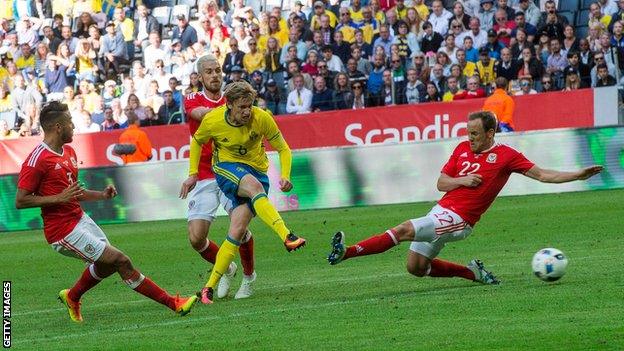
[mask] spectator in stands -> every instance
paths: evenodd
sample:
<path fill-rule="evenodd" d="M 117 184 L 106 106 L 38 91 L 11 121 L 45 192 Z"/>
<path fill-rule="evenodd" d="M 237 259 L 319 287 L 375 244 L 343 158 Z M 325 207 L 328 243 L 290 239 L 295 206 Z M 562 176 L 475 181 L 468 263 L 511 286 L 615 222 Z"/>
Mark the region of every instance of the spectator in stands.
<path fill-rule="evenodd" d="M 373 48 L 379 46 L 383 47 L 385 54 L 388 55 L 390 54 L 390 47 L 393 42 L 393 38 L 390 34 L 389 26 L 383 24 L 379 26 L 379 37 L 375 40 L 373 44 Z M 433 34 L 433 30 L 430 23 L 428 23 L 429 31 L 427 32 L 425 27 L 426 23 L 422 26 L 428 34 L 423 39 L 422 51 L 426 50 L 425 49 L 424 44 L 425 41 L 432 41 L 434 36 Z M 436 41 L 439 39 L 440 45 L 443 40 L 440 35 L 436 36 L 435 35 Z M 434 51 L 433 49 L 430 51 Z"/>
<path fill-rule="evenodd" d="M 454 21 L 457 24 L 461 26 L 463 30 L 469 29 L 469 24 L 471 15 L 466 14 L 464 5 L 461 1 L 456 1 L 452 7 L 453 15 L 449 21 L 449 26 L 452 30 Z"/>
<path fill-rule="evenodd" d="M 178 79 L 174 76 L 173 76 L 169 79 L 168 86 L 168 90 L 172 92 L 175 103 L 180 106 L 182 105 L 182 98 L 183 98 L 182 94 L 179 90 L 178 87 L 180 83 Z"/>
<path fill-rule="evenodd" d="M 382 74 L 382 80 L 383 84 L 379 92 L 376 97 L 376 101 L 375 105 L 380 106 L 386 106 L 404 104 L 406 103 L 405 96 L 404 85 L 395 85 L 392 78 L 392 73 L 390 69 L 385 69 Z"/>
<path fill-rule="evenodd" d="M 371 95 L 376 96 L 381 90 L 383 83 L 383 73 L 386 69 L 384 56 L 380 54 L 374 55 L 373 64 L 373 69 L 370 73 L 367 85 Z M 375 105 L 379 105 L 376 102 Z"/>
<path fill-rule="evenodd" d="M 176 16 L 177 20 L 177 26 L 173 30 L 172 35 L 172 39 L 179 39 L 181 43 L 183 51 L 184 50 L 198 41 L 197 35 L 197 31 L 191 26 L 189 24 L 184 14 L 179 14 Z"/>
<path fill-rule="evenodd" d="M 45 74 L 46 66 L 49 53 L 50 54 L 48 46 L 44 43 L 40 42 L 37 46 L 34 56 L 35 56 L 35 71 L 38 78 L 43 78 Z"/>
<path fill-rule="evenodd" d="M 352 99 L 351 84 L 350 86 L 348 75 L 344 73 L 337 73 L 334 82 L 333 101 L 337 110 L 346 109 L 350 108 L 349 104 Z"/>
<path fill-rule="evenodd" d="M 72 36 L 71 27 L 67 26 L 62 26 L 61 29 L 61 38 L 63 43 L 67 45 L 68 48 L 70 53 L 73 54 L 75 51 L 76 47 L 78 43 L 78 39 Z"/>
<path fill-rule="evenodd" d="M 164 62 L 161 60 L 156 60 L 154 68 L 152 78 L 158 82 L 159 90 L 159 94 L 166 90 L 169 83 L 169 80 L 172 76 L 172 74 L 166 72 L 164 68 Z"/>
<path fill-rule="evenodd" d="M 407 81 L 405 85 L 406 104 L 418 104 L 424 97 L 426 88 L 422 82 L 418 78 L 417 72 L 414 68 L 407 69 Z"/>
<path fill-rule="evenodd" d="M 102 37 L 102 44 L 99 55 L 103 58 L 103 71 L 106 76 L 112 78 L 110 71 L 112 69 L 116 75 L 122 74 L 120 65 L 128 62 L 127 48 L 122 34 L 115 31 L 115 22 L 109 21 L 106 26 L 106 35 Z"/>
<path fill-rule="evenodd" d="M 111 101 L 111 107 L 113 118 L 119 125 L 121 129 L 124 129 L 128 127 L 128 120 L 126 115 L 124 112 L 123 108 L 121 107 L 121 103 L 120 99 L 116 98 Z"/>
<path fill-rule="evenodd" d="M 253 72 L 248 76 L 250 77 L 249 82 L 252 86 L 259 96 L 261 96 L 265 89 L 263 75 L 261 71 L 257 70 Z"/>
<path fill-rule="evenodd" d="M 442 101 L 448 102 L 453 101 L 455 95 L 462 92 L 464 90 L 460 89 L 459 82 L 457 77 L 452 76 L 447 79 L 447 90 L 442 97 Z"/>
<path fill-rule="evenodd" d="M 262 96 L 266 103 L 269 110 L 275 115 L 284 114 L 286 111 L 286 103 L 281 90 L 274 79 L 268 79 L 266 84 L 266 88 Z"/>
<path fill-rule="evenodd" d="M 556 10 L 557 6 L 553 0 L 547 0 L 544 6 L 545 10 L 540 16 L 537 26 L 538 32 L 542 31 L 539 29 L 545 27 L 549 23 L 556 23 L 562 26 L 568 24 L 567 18 L 558 14 Z M 549 20 L 549 14 L 551 17 Z"/>
<path fill-rule="evenodd" d="M 78 92 L 84 101 L 84 105 L 85 109 L 90 113 L 94 111 L 96 99 L 98 95 L 95 91 L 95 88 L 90 80 L 80 80 L 78 87 Z"/>
<path fill-rule="evenodd" d="M 497 62 L 494 68 L 494 72 L 496 77 L 503 77 L 510 81 L 517 79 L 519 68 L 516 60 L 512 59 L 511 49 L 507 48 L 503 48 L 501 51 L 501 60 Z"/>
<path fill-rule="evenodd" d="M 232 73 L 232 69 L 234 66 L 243 67 L 243 59 L 245 55 L 242 51 L 239 50 L 238 45 L 238 41 L 234 38 L 229 38 L 229 44 L 231 51 L 226 54 L 222 69 L 225 74 L 228 75 Z"/>
<path fill-rule="evenodd" d="M 495 30 L 492 29 L 488 31 L 488 36 L 487 43 L 482 47 L 488 50 L 489 57 L 496 61 L 500 60 L 500 54 L 502 49 L 506 47 L 499 39 L 497 34 Z"/>
<path fill-rule="evenodd" d="M 521 76 L 519 82 L 520 90 L 515 93 L 516 96 L 537 94 L 537 91 L 532 88 L 532 79 L 528 76 Z M 543 79 L 542 82 L 543 89 L 552 89 L 553 83 L 552 79 L 549 75 L 547 79 Z M 552 90 L 543 90 L 546 91 L 554 91 Z"/>
<path fill-rule="evenodd" d="M 347 73 L 349 80 L 349 84 L 353 84 L 355 82 L 361 82 L 365 83 L 367 79 L 366 75 L 357 69 L 357 64 L 355 59 L 354 58 L 350 58 L 347 63 Z"/>
<path fill-rule="evenodd" d="M 591 71 L 589 66 L 584 64 L 580 62 L 579 53 L 574 51 L 567 53 L 568 65 L 564 71 L 565 78 L 567 78 L 567 74 L 573 72 L 578 74 L 580 79 L 580 88 L 587 88 L 591 86 Z"/>
<path fill-rule="evenodd" d="M 489 50 L 486 48 L 482 48 L 479 53 L 480 60 L 476 64 L 476 68 L 479 74 L 479 79 L 480 77 L 481 82 L 484 86 L 489 87 L 493 83 L 495 78 L 494 67 L 495 61 L 489 55 Z"/>
<path fill-rule="evenodd" d="M 9 128 L 9 126 L 6 120 L 2 119 L 0 119 L 0 140 L 4 140 L 15 139 L 19 137 L 19 133 Z M 0 90 L 2 89 L 1 87 Z"/>
<path fill-rule="evenodd" d="M 539 9 L 532 0 L 519 0 L 518 2 L 516 14 L 516 20 L 519 13 L 523 13 L 527 23 L 528 23 L 537 28 L 537 27 L 541 14 Z"/>
<path fill-rule="evenodd" d="M 25 118 L 27 114 L 27 106 L 31 105 L 40 106 L 43 98 L 37 89 L 37 87 L 26 83 L 25 79 L 21 74 L 14 77 L 14 86 L 12 90 L 10 90 L 14 110 L 17 114 L 19 118 Z"/>
<path fill-rule="evenodd" d="M 39 111 L 38 104 L 28 104 L 26 107 L 26 112 L 22 119 L 18 122 L 19 124 L 19 132 L 20 136 L 30 136 L 39 135 L 41 132 L 40 128 L 39 115 Z"/>
<path fill-rule="evenodd" d="M 561 45 L 559 40 L 555 38 L 550 40 L 550 54 L 547 59 L 546 72 L 550 74 L 554 78 L 555 86 L 558 90 L 562 86 L 563 78 L 563 71 L 567 65 L 567 59 L 565 53 L 561 49 Z"/>
<path fill-rule="evenodd" d="M 319 59 L 319 55 L 317 51 L 315 50 L 309 50 L 308 53 L 306 61 L 302 66 L 301 69 L 302 72 L 314 76 L 318 75 L 318 70 L 317 66 Z"/>
<path fill-rule="evenodd" d="M 312 97 L 311 108 L 310 106 L 312 112 L 330 111 L 336 109 L 336 106 L 334 102 L 334 91 L 326 87 L 325 81 L 323 77 L 317 76 L 314 80 L 314 89 Z"/>
<path fill-rule="evenodd" d="M 161 38 L 159 33 L 154 31 L 149 33 L 149 45 L 145 47 L 143 54 L 143 59 L 145 64 L 145 68 L 150 72 L 154 72 L 155 65 L 156 61 L 160 60 L 163 62 L 168 56 L 168 48 L 166 48 L 162 45 Z"/>
<path fill-rule="evenodd" d="M 597 2 L 590 4 L 589 11 L 589 20 L 588 25 L 591 25 L 595 23 L 600 23 L 605 29 L 609 26 L 611 22 L 611 18 L 610 14 L 604 14 L 601 10 L 600 6 Z"/>
<path fill-rule="evenodd" d="M 318 75 L 324 78 L 327 86 L 332 86 L 334 81 L 335 76 L 337 72 L 329 70 L 326 62 L 322 60 L 321 60 L 317 63 Z"/>
<path fill-rule="evenodd" d="M 46 45 L 51 53 L 56 53 L 57 49 L 59 45 L 62 41 L 59 37 L 55 36 L 54 32 L 50 26 L 46 26 L 43 28 L 44 38 L 42 39 L 42 43 Z"/>
<path fill-rule="evenodd" d="M 524 29 L 517 29 L 515 33 L 515 39 L 514 44 L 510 47 L 511 51 L 512 58 L 518 60 L 522 59 L 522 50 L 525 48 L 531 48 L 533 51 L 535 46 L 527 41 L 527 35 Z"/>
<path fill-rule="evenodd" d="M 140 100 L 137 96 L 136 94 L 130 94 L 128 97 L 127 104 L 125 108 L 123 109 L 127 116 L 127 111 L 132 111 L 137 117 L 140 121 L 144 120 L 146 117 L 145 107 L 141 104 Z"/>
<path fill-rule="evenodd" d="M 364 88 L 364 82 L 356 82 L 351 85 L 351 89 L 352 93 L 350 96 L 350 101 L 348 101 L 347 106 L 350 109 L 363 109 L 363 108 L 375 106 L 368 92 Z"/>
<path fill-rule="evenodd" d="M 18 41 L 19 45 L 20 44 L 28 43 L 31 48 L 36 47 L 39 41 L 39 34 L 38 32 L 41 25 L 41 20 L 34 15 L 32 16 L 24 16 L 20 21 L 19 18 L 16 22 L 15 29 L 17 33 Z"/>
<path fill-rule="evenodd" d="M 615 23 L 614 22 L 612 34 L 610 41 L 610 45 L 617 54 L 618 57 L 619 67 L 620 70 L 624 70 L 624 21 L 619 21 Z"/>
<path fill-rule="evenodd" d="M 524 12 L 518 11 L 515 15 L 515 26 L 512 30 L 510 34 L 511 38 L 516 38 L 518 30 L 523 30 L 525 34 L 525 37 L 528 42 L 533 43 L 534 39 L 537 34 L 537 27 L 533 24 L 527 21 L 526 16 Z M 507 43 L 508 47 L 510 43 Z"/>
<path fill-rule="evenodd" d="M 613 86 L 617 84 L 616 80 L 613 76 L 609 74 L 609 70 L 606 64 L 604 63 L 599 63 L 601 64 L 597 64 L 596 68 L 597 72 L 597 80 L 594 86 L 595 87 L 602 87 Z"/>
<path fill-rule="evenodd" d="M 24 43 L 20 45 L 21 55 L 14 61 L 18 69 L 22 70 L 28 67 L 34 69 L 35 67 L 35 57 L 32 53 L 30 45 L 28 43 Z"/>
<path fill-rule="evenodd" d="M 461 67 L 457 64 L 451 66 L 451 76 L 448 78 L 452 77 L 456 78 L 458 84 L 458 88 L 463 90 L 466 86 L 467 81 L 467 77 L 463 74 Z"/>
<path fill-rule="evenodd" d="M 433 27 L 431 23 L 426 20 L 423 24 L 423 35 L 420 47 L 422 52 L 426 54 L 427 53 L 432 52 L 434 53 L 438 51 L 444 41 L 443 36 L 433 30 Z M 377 46 L 377 42 L 376 42 L 374 46 Z M 381 34 L 381 28 L 380 31 Z"/>
<path fill-rule="evenodd" d="M 434 31 L 442 36 L 446 35 L 448 30 L 450 21 L 454 15 L 444 8 L 442 1 L 438 0 L 434 0 L 431 5 L 432 11 L 429 17 L 429 21 L 432 25 Z"/>
<path fill-rule="evenodd" d="M 292 52 L 293 48 L 295 48 L 296 58 L 302 63 L 305 59 L 307 51 L 307 47 L 305 43 L 299 39 L 300 35 L 299 31 L 294 28 L 290 28 L 288 36 L 288 42 L 286 42 L 282 48 L 280 55 L 280 63 L 284 64 L 293 59 L 293 57 L 289 57 L 289 52 Z"/>
<path fill-rule="evenodd" d="M 352 45 L 351 44 L 352 55 L 354 47 L 357 47 L 360 51 L 360 56 L 366 60 L 370 60 L 372 56 L 373 48 L 371 43 L 367 42 L 364 36 L 364 31 L 361 29 L 356 29 L 354 36 L 354 41 Z M 370 29 L 371 33 L 370 34 L 371 38 L 370 39 L 372 43 L 373 34 L 373 29 Z M 413 40 L 417 41 L 418 39 L 415 35 Z M 379 28 L 376 23 L 375 28 Z M 376 33 L 377 29 L 374 30 Z M 363 28 L 366 29 L 366 27 Z"/>
<path fill-rule="evenodd" d="M 243 60 L 243 66 L 249 74 L 257 70 L 264 70 L 266 66 L 265 62 L 265 58 L 264 54 L 257 49 L 257 39 L 252 39 L 248 41 L 249 48 L 250 48 L 249 52 L 244 55 Z"/>
<path fill-rule="evenodd" d="M 344 40 L 343 32 L 337 30 L 334 34 L 333 39 L 334 37 L 334 42 L 332 46 L 332 51 L 340 60 L 343 67 L 344 72 L 344 65 L 350 56 L 351 56 L 350 51 L 350 44 Z"/>
<path fill-rule="evenodd" d="M 108 80 L 104 82 L 104 89 L 102 93 L 103 100 L 105 106 L 110 106 L 113 99 L 117 98 L 118 96 L 117 85 L 115 81 L 113 80 Z"/>
<path fill-rule="evenodd" d="M 472 37 L 465 37 L 463 41 L 463 49 L 465 53 L 465 59 L 470 62 L 475 63 L 479 60 L 479 50 L 473 46 L 473 41 Z"/>
<path fill-rule="evenodd" d="M 311 111 L 312 96 L 312 92 L 304 86 L 304 77 L 300 73 L 296 73 L 292 78 L 294 87 L 288 95 L 287 102 L 286 111 L 289 113 L 294 113 L 298 114 L 307 113 Z"/>
<path fill-rule="evenodd" d="M 0 83 L 0 112 L 5 112 L 13 110 L 13 106 L 12 99 L 10 92 L 4 83 Z"/>
<path fill-rule="evenodd" d="M 545 35 L 551 39 L 563 39 L 563 30 L 564 26 L 568 24 L 567 22 L 567 18 L 558 16 L 554 13 L 547 13 L 545 19 L 544 23 L 541 24 L 541 26 L 538 26 L 538 35 Z"/>
<path fill-rule="evenodd" d="M 325 45 L 322 49 L 322 53 L 323 59 L 326 63 L 330 71 L 337 72 L 344 72 L 345 70 L 342 62 L 340 58 L 333 53 L 333 47 L 330 45 Z"/>
<path fill-rule="evenodd" d="M 164 103 L 164 99 L 159 93 L 159 86 L 158 81 L 152 80 L 149 84 L 147 92 L 144 101 L 144 105 L 151 108 L 157 112 Z"/>
<path fill-rule="evenodd" d="M 69 110 L 71 111 L 75 109 L 75 100 L 74 102 L 75 92 L 73 88 L 74 87 L 68 86 L 63 90 L 63 98 L 61 102 L 67 105 Z"/>
<path fill-rule="evenodd" d="M 72 122 L 74 125 L 74 131 L 78 133 L 82 133 L 88 126 L 86 124 L 86 118 L 89 113 L 85 108 L 84 101 L 83 97 L 81 95 L 77 95 L 73 100 L 73 109 L 70 111 Z"/>
<path fill-rule="evenodd" d="M 624 21 L 624 2 L 623 0 L 619 0 L 618 3 L 618 8 L 617 12 L 613 13 L 612 16 L 611 22 L 609 25 L 608 30 L 612 32 L 614 31 L 614 24 L 619 21 Z"/>
<path fill-rule="evenodd" d="M 134 153 L 126 155 L 120 155 L 124 163 L 125 164 L 140 162 L 146 162 L 152 158 L 152 145 L 150 140 L 146 133 L 139 128 L 140 124 L 139 118 L 130 109 L 126 109 L 125 113 L 127 114 L 128 122 L 128 128 L 119 136 L 119 144 L 129 144 L 134 145 L 136 149 Z"/>
<path fill-rule="evenodd" d="M 471 77 L 468 77 L 467 82 L 467 90 L 461 92 L 454 95 L 454 100 L 458 100 L 471 99 L 486 97 L 485 90 L 479 86 L 479 79 L 476 75 Z"/>
<path fill-rule="evenodd" d="M 298 61 L 297 60 L 293 60 L 288 63 L 288 74 L 290 78 L 287 83 L 288 91 L 291 91 L 295 88 L 294 84 L 293 77 L 299 74 L 301 74 L 304 79 L 304 85 L 308 90 L 312 91 L 313 87 L 313 81 L 310 75 L 306 73 L 301 73 Z"/>
<path fill-rule="evenodd" d="M 104 131 L 108 131 L 121 128 L 119 124 L 113 117 L 113 111 L 111 107 L 110 106 L 104 108 L 104 120 L 101 124 L 101 130 Z"/>
<path fill-rule="evenodd" d="M 563 91 L 567 91 L 576 90 L 581 88 L 581 82 L 578 70 L 572 67 L 573 66 L 567 66 L 564 72 L 565 78 L 565 85 Z"/>
<path fill-rule="evenodd" d="M 497 11 L 501 10 L 505 11 L 506 19 L 506 20 L 511 21 L 513 21 L 515 16 L 515 11 L 513 8 L 508 5 L 508 0 L 497 0 Z"/>
<path fill-rule="evenodd" d="M 554 86 L 553 81 L 550 75 L 546 74 L 541 78 L 541 87 L 540 92 L 547 92 L 556 91 L 555 87 Z M 530 88 L 530 83 L 529 86 Z"/>
<path fill-rule="evenodd" d="M 97 124 L 100 125 L 104 122 L 105 118 L 104 113 L 104 103 L 103 99 L 101 95 L 96 94 L 93 101 L 93 111 L 91 112 L 91 116 L 92 122 Z"/>
<path fill-rule="evenodd" d="M 133 44 L 137 47 L 140 47 L 143 52 L 150 43 L 149 38 L 150 33 L 154 32 L 158 32 L 160 28 L 159 24 L 155 17 L 148 13 L 148 9 L 145 5 L 141 4 L 137 7 L 138 18 L 135 23 L 133 35 L 134 40 Z"/>
<path fill-rule="evenodd" d="M 175 118 L 174 114 L 179 113 L 181 105 L 176 102 L 173 95 L 172 90 L 168 90 L 163 93 L 164 104 L 160 106 L 158 112 L 156 121 L 150 121 L 151 125 L 158 125 L 169 124 Z"/>
<path fill-rule="evenodd" d="M 574 27 L 571 25 L 565 25 L 564 28 L 564 38 L 562 41 L 563 47 L 563 51 L 568 52 L 579 52 L 579 40 L 575 34 Z"/>
<path fill-rule="evenodd" d="M 480 24 L 480 28 L 486 32 L 493 27 L 494 23 L 495 10 L 494 7 L 494 0 L 480 0 L 480 11 L 476 14 L 476 18 L 478 19 Z"/>
<path fill-rule="evenodd" d="M 531 49 L 529 48 L 524 48 L 522 51 L 522 58 L 519 62 L 518 66 L 519 66 L 518 76 L 524 76 L 529 75 L 532 79 L 537 81 L 542 77 L 544 70 L 544 66 L 535 58 Z M 554 89 L 554 85 L 552 88 Z"/>
<path fill-rule="evenodd" d="M 89 29 L 91 25 L 97 25 L 95 21 L 91 15 L 87 12 L 82 12 L 79 17 L 74 20 L 77 21 L 76 30 L 74 33 L 74 36 L 80 39 L 89 38 Z"/>
<path fill-rule="evenodd" d="M 47 62 L 47 68 L 45 72 L 44 81 L 44 93 L 46 93 L 48 101 L 57 100 L 62 100 L 63 96 L 63 91 L 68 85 L 67 77 L 66 75 L 65 66 L 60 65 L 56 60 L 50 59 Z"/>
<path fill-rule="evenodd" d="M 428 82 L 426 88 L 426 94 L 423 99 L 422 102 L 426 103 L 429 102 L 438 102 L 442 101 L 442 98 L 440 93 L 436 86 L 436 85 L 431 82 Z"/>
<path fill-rule="evenodd" d="M 76 61 L 76 80 L 80 81 L 85 79 L 95 83 L 97 74 L 98 68 L 96 60 L 97 56 L 96 52 L 92 49 L 87 39 L 80 39 L 76 49 L 75 55 Z"/>
<path fill-rule="evenodd" d="M 82 127 L 80 130 L 77 130 L 77 133 L 93 133 L 100 132 L 101 130 L 101 126 L 93 121 L 89 112 L 83 115 L 84 119 Z"/>
<path fill-rule="evenodd" d="M 505 77 L 498 77 L 495 81 L 495 89 L 491 96 L 485 99 L 484 104 L 482 108 L 483 110 L 493 112 L 497 118 L 499 123 L 498 126 L 501 132 L 509 132 L 514 131 L 515 127 L 513 121 L 513 116 L 515 108 L 515 103 L 511 97 L 507 94 L 507 90 L 509 82 Z"/>
<path fill-rule="evenodd" d="M 579 54 L 580 62 L 584 64 L 589 66 L 593 65 L 594 60 L 593 59 L 593 53 L 590 49 L 590 45 L 588 40 L 585 38 L 581 38 L 579 41 Z"/>

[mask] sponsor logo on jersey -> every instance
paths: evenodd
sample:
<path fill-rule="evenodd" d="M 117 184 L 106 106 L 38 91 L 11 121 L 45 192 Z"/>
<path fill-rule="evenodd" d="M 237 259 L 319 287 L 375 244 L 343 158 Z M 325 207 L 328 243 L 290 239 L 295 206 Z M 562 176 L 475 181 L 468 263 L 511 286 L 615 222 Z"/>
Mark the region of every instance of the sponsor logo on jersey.
<path fill-rule="evenodd" d="M 70 161 L 71 161 L 73 167 L 76 168 L 77 168 L 77 162 L 75 158 L 74 157 L 70 157 Z"/>
<path fill-rule="evenodd" d="M 496 163 L 497 158 L 497 154 L 493 153 L 489 153 L 487 157 L 486 162 L 491 163 Z"/>
<path fill-rule="evenodd" d="M 463 152 L 460 156 L 461 157 L 468 157 L 468 156 L 467 152 Z"/>

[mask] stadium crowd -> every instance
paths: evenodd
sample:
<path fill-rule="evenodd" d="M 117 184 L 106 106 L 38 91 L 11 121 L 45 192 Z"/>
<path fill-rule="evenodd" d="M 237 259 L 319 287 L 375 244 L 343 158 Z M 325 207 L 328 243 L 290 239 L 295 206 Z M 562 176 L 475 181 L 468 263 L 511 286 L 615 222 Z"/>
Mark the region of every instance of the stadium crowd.
<path fill-rule="evenodd" d="M 38 118 L 40 108 L 45 101 L 59 100 L 69 104 L 76 132 L 85 133 L 127 128 L 129 115 L 137 116 L 142 126 L 185 123 L 181 102 L 184 94 L 202 89 L 193 63 L 202 55 L 213 54 L 221 63 L 226 83 L 247 79 L 259 93 L 258 104 L 275 115 L 466 99 L 484 97 L 494 93 L 496 77 L 505 77 L 509 83 L 507 93 L 516 95 L 622 84 L 622 70 L 624 66 L 624 0 L 539 0 L 433 0 L 366 0 L 283 2 L 288 11 L 273 7 L 261 12 L 261 0 L 178 0 L 174 3 L 128 3 L 123 0 L 1 0 L 0 14 L 0 139 L 41 134 Z"/>

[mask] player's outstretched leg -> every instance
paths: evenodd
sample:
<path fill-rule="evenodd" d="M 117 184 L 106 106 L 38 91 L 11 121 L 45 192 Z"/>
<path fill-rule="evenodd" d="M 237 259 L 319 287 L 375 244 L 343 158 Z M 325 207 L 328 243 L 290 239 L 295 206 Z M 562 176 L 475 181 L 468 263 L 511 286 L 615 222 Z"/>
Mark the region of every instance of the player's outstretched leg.
<path fill-rule="evenodd" d="M 107 245 L 106 249 L 98 261 L 105 264 L 113 265 L 123 280 L 130 288 L 147 297 L 168 307 L 180 315 L 183 316 L 189 313 L 197 298 L 196 296 L 184 297 L 170 295 L 163 289 L 153 282 L 150 278 L 146 277 L 133 267 L 132 263 L 129 257 L 124 254 L 113 246 Z"/>
<path fill-rule="evenodd" d="M 248 229 L 239 248 L 239 251 L 241 262 L 243 269 L 243 277 L 241 286 L 235 295 L 235 299 L 247 298 L 251 296 L 253 291 L 252 288 L 252 283 L 255 281 L 256 275 L 254 268 L 254 241 L 251 233 Z M 217 296 L 220 298 L 227 296 L 229 290 L 231 278 L 233 276 L 228 276 L 230 273 L 232 265 L 230 267 L 230 271 L 221 277 L 217 290 Z"/>
<path fill-rule="evenodd" d="M 244 197 L 251 199 L 252 206 L 257 216 L 278 235 L 284 244 L 288 252 L 293 251 L 304 246 L 307 243 L 305 239 L 296 235 L 286 227 L 285 223 L 273 204 L 269 201 L 266 193 L 260 181 L 250 174 L 247 174 L 241 178 L 238 188 L 238 195 Z"/>
<path fill-rule="evenodd" d="M 360 256 L 382 253 L 399 244 L 400 238 L 397 234 L 396 227 L 381 234 L 370 237 L 352 246 L 345 246 L 344 241 L 345 236 L 344 232 L 339 232 L 335 234 L 332 240 L 332 250 L 327 258 L 330 264 L 333 265 L 337 264 L 349 258 Z"/>

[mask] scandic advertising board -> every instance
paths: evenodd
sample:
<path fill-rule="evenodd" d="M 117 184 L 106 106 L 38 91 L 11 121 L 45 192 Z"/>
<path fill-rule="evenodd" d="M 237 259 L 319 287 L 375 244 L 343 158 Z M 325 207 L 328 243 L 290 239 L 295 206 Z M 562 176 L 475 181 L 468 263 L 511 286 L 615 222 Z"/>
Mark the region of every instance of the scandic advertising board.
<path fill-rule="evenodd" d="M 304 149 L 322 147 L 384 143 L 398 143 L 412 141 L 440 139 L 465 135 L 466 117 L 468 113 L 479 110 L 483 104 L 483 99 L 452 102 L 370 108 L 365 110 L 345 110 L 299 115 L 281 116 L 275 117 L 291 149 Z M 568 127 L 594 127 L 594 97 L 591 89 L 572 92 L 543 94 L 517 97 L 514 119 L 518 131 L 538 130 Z M 81 168 L 108 166 L 123 163 L 112 151 L 122 131 L 116 131 L 76 135 L 72 144 L 78 153 Z M 166 160 L 176 160 L 188 158 L 189 134 L 186 124 L 144 128 L 153 145 L 153 161 Z M 35 137 L 0 142 L 0 174 L 18 173 L 23 161 L 41 139 Z M 539 116 L 535 113 L 539 107 Z"/>

